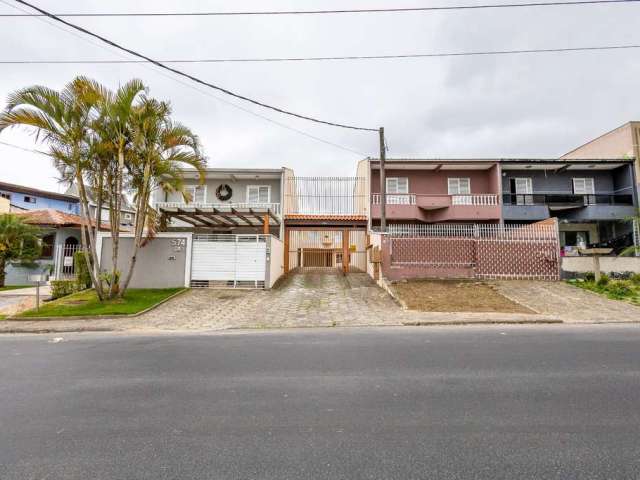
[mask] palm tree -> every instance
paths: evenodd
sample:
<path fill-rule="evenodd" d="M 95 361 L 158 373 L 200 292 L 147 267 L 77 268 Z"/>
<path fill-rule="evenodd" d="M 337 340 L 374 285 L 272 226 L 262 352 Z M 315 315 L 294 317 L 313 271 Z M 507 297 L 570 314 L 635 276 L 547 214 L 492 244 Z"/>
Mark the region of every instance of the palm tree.
<path fill-rule="evenodd" d="M 120 220 L 125 184 L 125 169 L 127 158 L 131 155 L 132 139 L 132 119 L 140 107 L 138 102 L 147 90 L 142 81 L 134 79 L 119 87 L 115 93 L 107 92 L 103 94 L 100 106 L 100 117 L 94 125 L 99 145 L 108 158 L 109 152 L 114 156 L 114 163 L 105 172 L 108 178 L 106 183 L 107 197 L 109 203 L 111 236 L 112 240 L 112 270 L 106 277 L 110 285 L 108 296 L 112 298 L 119 294 L 119 280 L 120 274 L 117 269 L 119 253 Z"/>
<path fill-rule="evenodd" d="M 59 92 L 44 86 L 32 86 L 17 91 L 9 96 L 5 111 L 0 114 L 0 132 L 6 128 L 18 126 L 24 126 L 35 133 L 36 141 L 41 139 L 49 144 L 49 153 L 64 182 L 77 184 L 81 208 L 81 214 L 84 220 L 81 230 L 81 240 L 87 264 L 94 266 L 90 270 L 93 284 L 100 299 L 104 297 L 101 284 L 98 280 L 98 263 L 96 247 L 96 232 L 98 225 L 92 228 L 88 205 L 88 200 L 84 181 L 86 174 L 90 167 L 90 161 L 87 141 L 96 115 L 97 107 L 103 102 L 104 90 L 96 83 L 84 77 L 76 77 Z"/>
<path fill-rule="evenodd" d="M 128 168 L 131 181 L 130 187 L 134 194 L 137 213 L 134 228 L 134 246 L 127 274 L 124 281 L 121 296 L 127 290 L 135 267 L 138 251 L 154 236 L 157 224 L 157 213 L 150 205 L 151 193 L 158 188 L 166 192 L 179 192 L 185 195 L 184 180 L 181 170 L 185 166 L 195 168 L 200 177 L 200 182 L 204 183 L 204 170 L 207 162 L 201 153 L 201 147 L 198 137 L 189 129 L 181 124 L 172 122 L 170 118 L 171 108 L 169 104 L 145 97 L 133 117 L 131 127 L 132 154 L 128 159 Z M 146 237 L 142 237 L 146 228 Z"/>
<path fill-rule="evenodd" d="M 25 264 L 29 264 L 40 256 L 41 246 L 38 237 L 40 231 L 37 227 L 27 224 L 17 216 L 10 214 L 0 215 L 0 288 L 5 286 L 6 265 L 10 262 L 19 262 Z"/>

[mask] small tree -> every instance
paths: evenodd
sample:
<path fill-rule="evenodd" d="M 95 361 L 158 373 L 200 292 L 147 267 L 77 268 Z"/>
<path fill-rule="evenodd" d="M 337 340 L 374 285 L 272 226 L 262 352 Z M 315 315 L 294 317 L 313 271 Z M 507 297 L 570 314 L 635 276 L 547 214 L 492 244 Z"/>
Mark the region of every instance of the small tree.
<path fill-rule="evenodd" d="M 632 227 L 635 231 L 634 239 L 636 235 L 640 235 L 640 232 L 637 230 L 640 230 L 640 208 L 635 211 L 633 216 L 626 218 L 626 220 L 632 223 Z M 632 245 L 624 249 L 620 254 L 622 256 L 640 256 L 640 246 L 636 245 Z"/>
<path fill-rule="evenodd" d="M 40 231 L 37 227 L 27 224 L 17 216 L 10 214 L 0 215 L 0 287 L 4 287 L 5 283 L 6 267 L 8 263 L 13 262 L 19 263 L 25 265 L 32 265 L 34 260 L 40 256 L 41 250 L 41 245 L 38 236 Z"/>

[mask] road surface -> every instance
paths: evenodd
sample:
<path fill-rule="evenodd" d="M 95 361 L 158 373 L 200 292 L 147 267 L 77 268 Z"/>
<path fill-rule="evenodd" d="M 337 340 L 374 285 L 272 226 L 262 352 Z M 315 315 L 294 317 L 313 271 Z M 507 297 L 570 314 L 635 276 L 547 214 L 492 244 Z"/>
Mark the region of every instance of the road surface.
<path fill-rule="evenodd" d="M 523 326 L 327 329 L 189 335 L 73 334 L 62 335 L 0 336 L 0 478 L 4 480 L 112 479 L 386 479 L 640 479 L 640 326 L 547 326 Z"/>

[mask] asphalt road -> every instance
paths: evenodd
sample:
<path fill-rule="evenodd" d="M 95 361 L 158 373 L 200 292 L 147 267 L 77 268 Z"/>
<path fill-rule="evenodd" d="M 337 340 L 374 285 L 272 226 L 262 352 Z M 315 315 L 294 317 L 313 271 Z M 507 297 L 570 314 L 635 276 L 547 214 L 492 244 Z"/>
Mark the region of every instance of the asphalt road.
<path fill-rule="evenodd" d="M 0 479 L 59 479 L 386 479 L 640 479 L 640 326 L 504 326 L 306 330 L 181 336 L 63 335 L 64 341 L 53 342 L 54 335 L 0 337 Z"/>

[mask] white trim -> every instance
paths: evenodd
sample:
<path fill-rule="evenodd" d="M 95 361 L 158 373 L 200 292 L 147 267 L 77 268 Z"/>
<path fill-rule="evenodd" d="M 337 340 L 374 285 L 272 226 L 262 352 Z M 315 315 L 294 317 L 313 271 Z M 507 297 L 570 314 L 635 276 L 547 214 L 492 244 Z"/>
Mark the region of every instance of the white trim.
<path fill-rule="evenodd" d="M 248 185 L 246 186 L 245 199 L 246 203 L 271 203 L 271 185 L 259 184 L 251 184 L 253 185 Z M 258 201 L 256 202 L 250 202 L 249 197 L 249 190 L 252 188 L 257 188 L 258 190 Z M 260 188 L 265 188 L 265 186 L 268 190 L 268 197 L 266 202 L 264 202 L 260 201 Z"/>

